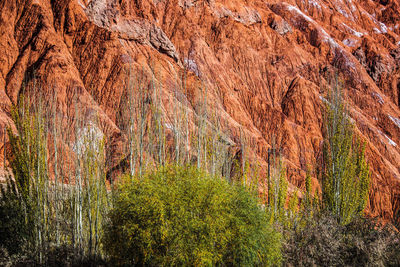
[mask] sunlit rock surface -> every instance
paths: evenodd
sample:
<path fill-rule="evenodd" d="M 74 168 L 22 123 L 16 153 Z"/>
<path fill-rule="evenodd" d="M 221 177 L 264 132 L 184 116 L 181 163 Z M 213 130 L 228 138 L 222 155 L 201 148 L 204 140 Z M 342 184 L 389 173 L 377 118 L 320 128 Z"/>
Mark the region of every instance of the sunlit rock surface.
<path fill-rule="evenodd" d="M 74 107 L 79 106 L 88 126 L 93 124 L 92 117 L 96 117 L 96 129 L 109 138 L 107 160 L 110 170 L 126 156 L 123 149 L 126 138 L 121 125 L 126 112 L 126 98 L 127 76 L 132 69 L 154 74 L 155 79 L 164 85 L 162 90 L 163 108 L 167 116 L 171 116 L 175 86 L 179 76 L 185 68 L 189 70 L 187 96 L 183 98 L 188 109 L 192 111 L 201 98 L 200 88 L 207 87 L 210 106 L 230 130 L 232 141 L 238 142 L 241 130 L 245 133 L 260 162 L 264 162 L 273 139 L 281 149 L 288 168 L 289 181 L 294 187 L 304 188 L 305 171 L 317 161 L 321 154 L 322 128 L 321 108 L 327 85 L 325 77 L 334 71 L 345 85 L 345 92 L 351 115 L 356 124 L 358 134 L 366 140 L 368 158 L 373 170 L 372 189 L 368 214 L 389 219 L 400 205 L 400 0 L 375 1 L 347 0 L 250 1 L 236 0 L 173 0 L 134 1 L 92 0 L 27 1 L 3 0 L 0 4 L 0 140 L 3 140 L 5 126 L 11 124 L 10 107 L 24 95 L 50 102 L 57 91 L 57 111 L 61 116 L 65 134 L 74 132 Z M 65 152 L 74 153 L 74 147 L 65 141 Z M 0 166 L 3 165 L 3 142 L 0 142 Z"/>

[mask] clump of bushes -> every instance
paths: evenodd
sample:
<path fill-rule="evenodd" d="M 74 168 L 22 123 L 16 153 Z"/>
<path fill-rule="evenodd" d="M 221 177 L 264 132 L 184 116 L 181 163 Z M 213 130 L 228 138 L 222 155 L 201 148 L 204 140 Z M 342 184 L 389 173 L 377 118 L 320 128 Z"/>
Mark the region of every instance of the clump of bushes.
<path fill-rule="evenodd" d="M 361 217 L 353 220 L 344 226 L 336 217 L 329 213 L 320 213 L 307 221 L 307 226 L 287 233 L 288 238 L 284 241 L 283 252 L 285 265 L 290 266 L 400 266 L 400 236 L 397 231 L 389 224 L 385 226 L 379 225 L 375 220 Z"/>
<path fill-rule="evenodd" d="M 272 160 L 267 177 L 260 178 L 258 164 L 248 161 L 246 149 L 248 141 L 240 131 L 240 153 L 232 154 L 230 133 L 224 130 L 218 116 L 207 104 L 207 88 L 201 89 L 201 96 L 192 115 L 184 106 L 185 81 L 175 87 L 172 118 L 168 120 L 162 113 L 162 87 L 141 72 L 136 82 L 131 76 L 126 93 L 126 113 L 118 120 L 127 138 L 125 159 L 118 167 L 124 173 L 114 193 L 114 183 L 108 184 L 105 177 L 114 169 L 109 169 L 105 147 L 111 145 L 101 132 L 99 119 L 95 115 L 85 118 L 84 105 L 75 99 L 74 133 L 63 130 L 63 114 L 57 113 L 56 94 L 51 104 L 25 102 L 23 97 L 12 112 L 16 132 L 7 131 L 12 154 L 7 157 L 11 174 L 0 191 L 0 265 L 45 266 L 133 265 L 156 266 L 267 266 L 283 264 L 298 266 L 339 266 L 400 265 L 400 235 L 395 231 L 362 217 L 368 201 L 370 171 L 365 156 L 365 146 L 357 137 L 340 89 L 336 84 L 326 98 L 323 133 L 324 137 L 321 161 L 316 167 L 316 176 L 320 178 L 321 191 L 312 192 L 310 172 L 306 177 L 304 197 L 301 202 L 295 191 L 288 199 L 289 186 L 279 148 L 272 147 L 268 152 L 268 164 Z M 70 162 L 66 159 L 64 143 L 75 152 Z M 260 199 L 253 193 L 263 181 L 265 186 Z M 198 126 L 192 129 L 189 124 L 191 120 Z M 198 166 L 180 166 L 194 163 Z"/>
<path fill-rule="evenodd" d="M 370 178 L 370 168 L 365 158 L 365 145 L 355 135 L 354 126 L 350 119 L 350 114 L 342 96 L 342 91 L 336 83 L 327 95 L 324 116 L 324 137 L 322 162 L 317 166 L 321 185 L 321 197 L 318 193 L 313 198 L 311 194 L 310 180 L 306 180 L 306 193 L 304 209 L 300 209 L 301 223 L 300 227 L 289 229 L 284 229 L 286 237 L 283 248 L 284 261 L 286 265 L 293 266 L 400 266 L 400 234 L 389 224 L 384 227 L 375 221 L 364 217 L 364 210 L 368 201 Z"/>
<path fill-rule="evenodd" d="M 104 247 L 110 258 L 112 264 L 119 265 L 180 266 L 226 265 L 231 266 L 243 266 L 272 265 L 279 264 L 281 257 L 280 251 L 281 237 L 271 226 L 266 219 L 266 215 L 261 209 L 258 204 L 257 198 L 242 186 L 233 185 L 220 178 L 210 176 L 194 167 L 167 166 L 145 174 L 141 177 L 126 177 L 117 190 L 113 209 L 110 214 L 110 223 L 105 230 Z"/>

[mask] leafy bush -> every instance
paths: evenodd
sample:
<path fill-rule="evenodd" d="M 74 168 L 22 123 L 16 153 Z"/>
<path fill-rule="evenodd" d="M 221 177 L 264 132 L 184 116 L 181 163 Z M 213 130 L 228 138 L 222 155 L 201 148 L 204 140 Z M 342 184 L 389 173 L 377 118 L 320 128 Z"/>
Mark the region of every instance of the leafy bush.
<path fill-rule="evenodd" d="M 288 232 L 286 236 L 289 236 L 283 246 L 283 252 L 285 265 L 292 266 L 399 266 L 400 262 L 400 237 L 399 233 L 388 225 L 383 227 L 371 219 L 363 218 L 355 219 L 347 225 L 341 224 L 334 216 L 329 213 L 315 215 L 313 220 L 310 219 L 307 226 L 296 231 Z"/>
<path fill-rule="evenodd" d="M 280 234 L 274 231 L 267 221 L 265 213 L 259 207 L 256 198 L 243 187 L 232 185 L 222 179 L 209 176 L 193 167 L 186 167 L 168 166 L 146 174 L 142 177 L 131 179 L 126 177 L 117 190 L 114 207 L 110 213 L 110 223 L 106 230 L 104 240 L 104 246 L 114 265 L 146 265 L 167 266 L 210 265 L 247 266 L 280 264 Z"/>

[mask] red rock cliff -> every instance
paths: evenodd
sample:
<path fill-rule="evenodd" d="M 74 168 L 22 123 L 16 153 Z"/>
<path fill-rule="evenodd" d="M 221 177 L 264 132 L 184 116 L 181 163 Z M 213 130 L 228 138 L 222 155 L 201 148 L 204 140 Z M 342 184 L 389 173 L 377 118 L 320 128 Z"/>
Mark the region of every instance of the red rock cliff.
<path fill-rule="evenodd" d="M 294 0 L 290 1 L 232 0 L 91 0 L 25 0 L 0 0 L 0 129 L 11 123 L 10 108 L 27 91 L 22 88 L 36 88 L 32 98 L 43 98 L 48 101 L 57 93 L 57 109 L 62 115 L 65 131 L 72 131 L 73 103 L 78 101 L 88 119 L 94 113 L 99 114 L 102 133 L 111 138 L 109 165 L 116 165 L 123 155 L 121 148 L 125 139 L 120 124 L 128 72 L 131 67 L 157 72 L 155 76 L 163 83 L 163 103 L 165 112 L 170 114 L 172 93 L 177 75 L 185 66 L 189 69 L 187 107 L 192 110 L 199 98 L 200 80 L 208 89 L 212 107 L 231 131 L 233 140 L 238 137 L 242 128 L 261 160 L 266 158 L 266 152 L 273 138 L 282 149 L 290 173 L 289 182 L 298 187 L 304 187 L 304 174 L 308 164 L 312 164 L 320 153 L 322 120 L 321 107 L 328 73 L 336 70 L 343 81 L 352 119 L 356 122 L 357 131 L 367 142 L 368 159 L 373 169 L 373 178 L 369 209 L 371 214 L 389 219 L 399 207 L 400 187 L 400 0 Z M 0 130 L 1 141 L 5 131 Z"/>

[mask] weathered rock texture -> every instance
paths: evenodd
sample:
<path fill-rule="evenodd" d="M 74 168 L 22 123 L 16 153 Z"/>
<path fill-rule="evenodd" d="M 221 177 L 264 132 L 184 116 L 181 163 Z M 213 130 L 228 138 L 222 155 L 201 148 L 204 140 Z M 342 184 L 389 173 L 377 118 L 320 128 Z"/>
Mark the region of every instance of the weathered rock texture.
<path fill-rule="evenodd" d="M 63 115 L 64 131 L 74 131 L 74 103 L 78 102 L 88 120 L 95 113 L 100 117 L 99 128 L 111 140 L 108 146 L 110 167 L 117 165 L 124 156 L 121 147 L 126 139 L 120 126 L 128 72 L 132 67 L 154 73 L 163 85 L 163 102 L 166 114 L 171 112 L 171 97 L 176 78 L 185 66 L 189 69 L 187 105 L 190 110 L 199 102 L 201 82 L 208 88 L 211 106 L 232 131 L 232 140 L 237 140 L 242 128 L 260 160 L 265 159 L 273 139 L 282 150 L 289 170 L 289 180 L 294 186 L 303 187 L 305 170 L 320 156 L 322 119 L 321 108 L 328 73 L 337 71 L 344 84 L 352 118 L 356 123 L 358 133 L 367 141 L 368 158 L 373 170 L 372 191 L 370 197 L 370 214 L 389 219 L 400 205 L 400 1 L 342 0 L 254 0 L 250 1 L 238 0 L 91 0 L 0 0 L 0 129 L 11 123 L 10 108 L 30 87 L 32 98 L 43 98 L 49 102 L 57 91 L 57 111 Z M 2 165 L 3 149 L 0 145 L 0 160 Z M 0 130 L 0 141 L 4 132 Z"/>

